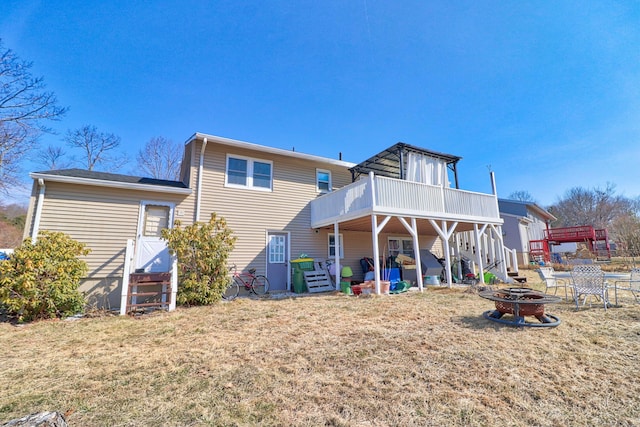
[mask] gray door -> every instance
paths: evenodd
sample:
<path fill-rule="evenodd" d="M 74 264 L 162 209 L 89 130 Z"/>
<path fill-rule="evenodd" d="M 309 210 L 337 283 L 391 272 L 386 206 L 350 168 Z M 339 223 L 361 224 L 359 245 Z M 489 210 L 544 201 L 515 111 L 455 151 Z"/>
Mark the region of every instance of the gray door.
<path fill-rule="evenodd" d="M 280 232 L 268 232 L 267 259 L 267 275 L 270 285 L 270 290 L 275 291 L 284 291 L 288 289 L 288 264 L 289 242 L 288 233 Z"/>

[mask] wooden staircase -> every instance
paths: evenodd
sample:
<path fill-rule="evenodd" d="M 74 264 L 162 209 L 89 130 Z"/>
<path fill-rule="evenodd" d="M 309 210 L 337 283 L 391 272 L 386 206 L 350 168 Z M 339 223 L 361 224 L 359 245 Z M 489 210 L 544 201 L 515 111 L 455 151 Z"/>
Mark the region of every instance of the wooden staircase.
<path fill-rule="evenodd" d="M 126 302 L 126 314 L 135 311 L 139 308 L 147 308 L 156 307 L 169 309 L 171 302 L 171 272 L 164 273 L 131 273 L 129 276 L 129 281 Z"/>
<path fill-rule="evenodd" d="M 320 266 L 320 263 L 314 262 L 314 271 L 303 271 L 304 277 L 308 292 L 311 293 L 326 292 L 336 290 L 332 282 L 328 271 L 324 268 Z"/>

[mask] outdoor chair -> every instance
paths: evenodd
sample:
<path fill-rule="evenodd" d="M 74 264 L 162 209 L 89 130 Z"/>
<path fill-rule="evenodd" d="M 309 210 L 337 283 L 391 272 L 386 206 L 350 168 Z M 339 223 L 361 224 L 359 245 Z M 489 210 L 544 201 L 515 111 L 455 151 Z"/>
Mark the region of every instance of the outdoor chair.
<path fill-rule="evenodd" d="M 576 309 L 579 309 L 579 301 L 581 296 L 584 297 L 583 306 L 586 304 L 586 299 L 592 295 L 602 300 L 605 310 L 609 304 L 608 297 L 608 284 L 605 280 L 604 273 L 598 265 L 578 265 L 573 268 L 571 273 L 573 284 L 573 294 L 576 305 Z"/>
<path fill-rule="evenodd" d="M 640 293 L 640 268 L 633 268 L 631 271 L 629 280 L 619 280 L 614 282 L 615 300 L 616 305 L 618 305 L 618 290 L 631 292 L 634 297 L 636 302 L 640 303 L 639 295 Z"/>
<path fill-rule="evenodd" d="M 551 267 L 541 267 L 537 270 L 539 275 L 545 284 L 545 293 L 549 293 L 549 289 L 553 289 L 554 296 L 557 294 L 558 288 L 564 288 L 565 300 L 568 300 L 568 288 L 569 286 L 566 281 L 555 276 L 555 270 Z"/>

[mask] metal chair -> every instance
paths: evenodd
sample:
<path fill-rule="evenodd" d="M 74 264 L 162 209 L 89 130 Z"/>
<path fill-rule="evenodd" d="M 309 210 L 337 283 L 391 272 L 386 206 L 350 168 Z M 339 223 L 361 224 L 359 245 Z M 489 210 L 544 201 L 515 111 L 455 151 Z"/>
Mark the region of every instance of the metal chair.
<path fill-rule="evenodd" d="M 615 300 L 616 305 L 618 305 L 618 290 L 625 291 L 630 291 L 634 297 L 636 302 L 640 303 L 639 295 L 640 293 L 640 268 L 633 268 L 631 271 L 629 280 L 619 280 L 614 282 Z M 623 284 L 623 286 L 619 286 L 618 284 Z"/>
<path fill-rule="evenodd" d="M 545 284 L 545 293 L 549 293 L 550 288 L 554 290 L 554 295 L 556 295 L 558 288 L 564 288 L 565 300 L 568 300 L 568 288 L 569 286 L 565 280 L 556 277 L 553 267 L 541 267 L 537 270 L 540 277 Z"/>
<path fill-rule="evenodd" d="M 604 278 L 604 273 L 598 265 L 578 265 L 573 268 L 571 273 L 573 285 L 574 300 L 576 304 L 576 309 L 579 309 L 579 300 L 582 295 L 584 297 L 583 306 L 586 304 L 586 300 L 591 294 L 602 299 L 605 311 L 610 304 L 608 300 L 608 284 Z"/>

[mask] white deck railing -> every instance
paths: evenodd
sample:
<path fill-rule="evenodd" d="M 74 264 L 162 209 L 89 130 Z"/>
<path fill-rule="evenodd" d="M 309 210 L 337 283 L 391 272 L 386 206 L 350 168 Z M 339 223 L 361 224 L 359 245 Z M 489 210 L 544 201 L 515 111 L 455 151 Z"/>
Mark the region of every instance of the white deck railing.
<path fill-rule="evenodd" d="M 311 228 L 329 225 L 336 221 L 343 221 L 360 217 L 367 214 L 386 213 L 427 218 L 434 217 L 457 220 L 499 219 L 498 205 L 495 195 L 460 190 L 390 178 L 370 176 L 330 193 L 324 195 L 311 202 Z"/>
<path fill-rule="evenodd" d="M 350 184 L 336 191 L 326 194 L 311 202 L 311 216 L 312 228 L 314 223 L 328 219 L 333 220 L 341 217 L 343 220 L 355 218 L 370 211 L 373 204 L 373 200 L 371 188 L 371 183 L 369 179 L 361 179 Z"/>

